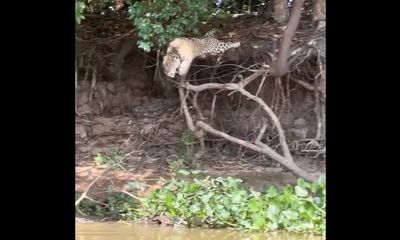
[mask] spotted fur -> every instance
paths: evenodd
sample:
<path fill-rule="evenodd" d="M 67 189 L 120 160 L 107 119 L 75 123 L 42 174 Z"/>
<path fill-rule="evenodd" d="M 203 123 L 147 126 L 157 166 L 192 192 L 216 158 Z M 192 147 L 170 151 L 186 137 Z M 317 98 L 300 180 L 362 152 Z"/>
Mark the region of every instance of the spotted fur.
<path fill-rule="evenodd" d="M 241 45 L 240 42 L 224 42 L 217 39 L 213 37 L 215 32 L 214 28 L 213 30 L 209 31 L 204 38 L 178 38 L 171 41 L 168 48 L 167 53 L 164 57 L 163 62 L 164 71 L 169 77 L 174 78 L 177 72 L 181 76 L 185 76 L 189 71 L 192 62 L 195 58 L 200 57 L 204 58 L 208 55 L 217 55 L 223 53 L 229 49 L 238 47 Z"/>
<path fill-rule="evenodd" d="M 217 32 L 217 29 L 214 28 L 212 29 L 205 34 L 204 36 L 205 38 L 214 37 L 216 32 Z"/>

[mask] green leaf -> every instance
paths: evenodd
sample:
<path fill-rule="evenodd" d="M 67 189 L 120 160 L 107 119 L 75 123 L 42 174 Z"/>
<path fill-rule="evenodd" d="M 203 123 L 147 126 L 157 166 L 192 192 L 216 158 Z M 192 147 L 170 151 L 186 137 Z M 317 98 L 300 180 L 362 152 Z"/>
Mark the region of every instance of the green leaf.
<path fill-rule="evenodd" d="M 189 208 L 191 213 L 196 213 L 200 211 L 200 207 L 198 205 L 194 204 L 193 204 L 189 207 L 191 208 Z"/>
<path fill-rule="evenodd" d="M 151 46 L 149 42 L 138 41 L 139 47 L 140 48 L 144 50 L 145 52 L 149 52 L 151 50 Z"/>
<path fill-rule="evenodd" d="M 255 198 L 251 198 L 248 202 L 248 207 L 250 212 L 255 212 L 259 211 L 259 206 L 258 208 L 257 200 Z"/>
<path fill-rule="evenodd" d="M 246 228 L 251 228 L 251 223 L 247 220 L 242 220 L 238 222 L 240 223 L 239 224 Z"/>
<path fill-rule="evenodd" d="M 208 193 L 203 195 L 202 194 L 201 198 L 200 198 L 203 203 L 208 203 L 210 199 L 214 194 L 211 192 Z"/>
<path fill-rule="evenodd" d="M 84 2 L 79 1 L 75 1 L 75 12 L 76 22 L 79 24 L 82 22 L 80 21 L 86 18 L 83 16 L 83 12 L 86 7 Z"/>
<path fill-rule="evenodd" d="M 260 215 L 256 215 L 253 223 L 251 229 L 258 230 L 262 229 L 262 227 L 263 229 L 266 223 L 266 219 L 262 216 Z"/>
<path fill-rule="evenodd" d="M 194 175 L 196 175 L 202 173 L 202 170 L 193 170 L 190 172 Z"/>
<path fill-rule="evenodd" d="M 167 206 L 171 207 L 173 204 L 175 198 L 173 193 L 169 192 L 166 192 L 165 197 L 165 202 Z"/>
<path fill-rule="evenodd" d="M 257 191 L 255 191 L 252 189 L 250 189 L 251 194 L 252 196 L 257 198 L 261 196 L 261 193 Z"/>
<path fill-rule="evenodd" d="M 176 196 L 176 200 L 178 201 L 183 200 L 185 199 L 184 194 L 182 192 L 178 192 Z"/>
<path fill-rule="evenodd" d="M 205 208 L 206 215 L 209 216 L 213 217 L 214 213 L 214 211 L 210 204 L 206 204 L 204 210 Z"/>
<path fill-rule="evenodd" d="M 297 181 L 297 185 L 300 186 L 300 187 L 305 189 L 306 188 L 310 188 L 310 184 L 304 181 L 304 179 L 299 178 Z"/>
<path fill-rule="evenodd" d="M 326 181 L 325 176 L 320 176 L 319 180 L 318 181 L 319 185 L 323 186 L 324 184 L 325 186 Z"/>
<path fill-rule="evenodd" d="M 295 191 L 297 196 L 302 197 L 307 197 L 308 195 L 308 194 L 307 190 L 299 186 L 295 186 Z"/>
<path fill-rule="evenodd" d="M 268 196 L 272 198 L 277 196 L 278 194 L 278 192 L 276 188 L 272 186 L 268 189 L 267 193 L 268 195 Z"/>
<path fill-rule="evenodd" d="M 223 208 L 224 209 L 222 209 L 218 211 L 218 215 L 223 219 L 227 219 L 230 215 L 230 214 L 227 210 Z"/>
<path fill-rule="evenodd" d="M 226 179 L 231 186 L 237 186 L 238 184 L 243 182 L 243 180 L 238 178 L 228 177 Z"/>
<path fill-rule="evenodd" d="M 164 32 L 164 30 L 162 26 L 163 25 L 157 24 L 155 25 L 153 25 L 154 32 L 157 34 L 159 34 L 163 32 Z"/>
<path fill-rule="evenodd" d="M 282 211 L 282 214 L 287 218 L 290 220 L 294 220 L 298 218 L 299 216 L 299 215 L 296 211 L 290 209 Z"/>
<path fill-rule="evenodd" d="M 273 221 L 277 221 L 278 219 L 278 215 L 280 210 L 279 209 L 275 204 L 272 204 L 268 206 L 267 213 L 268 218 Z"/>
<path fill-rule="evenodd" d="M 278 223 L 276 222 L 268 222 L 268 228 L 271 230 L 276 230 L 278 227 Z"/>
<path fill-rule="evenodd" d="M 218 205 L 215 205 L 215 209 L 219 210 L 224 209 L 224 205 L 220 204 L 216 204 Z"/>
<path fill-rule="evenodd" d="M 311 184 L 311 189 L 312 193 L 316 193 L 318 191 L 319 187 L 318 183 L 314 182 Z"/>
<path fill-rule="evenodd" d="M 293 194 L 293 189 L 291 185 L 287 185 L 285 186 L 283 191 L 285 195 L 289 195 Z"/>
<path fill-rule="evenodd" d="M 317 206 L 323 205 L 322 204 L 322 202 L 320 197 L 314 197 L 313 200 Z"/>
<path fill-rule="evenodd" d="M 182 169 L 178 171 L 178 174 L 185 176 L 186 176 L 190 175 L 190 172 L 189 171 L 185 169 Z"/>
<path fill-rule="evenodd" d="M 240 206 L 236 205 L 231 205 L 230 208 L 231 211 L 235 212 L 239 212 L 240 210 Z"/>
<path fill-rule="evenodd" d="M 235 192 L 232 197 L 231 200 L 233 203 L 238 203 L 242 201 L 242 194 L 241 196 L 240 192 Z"/>

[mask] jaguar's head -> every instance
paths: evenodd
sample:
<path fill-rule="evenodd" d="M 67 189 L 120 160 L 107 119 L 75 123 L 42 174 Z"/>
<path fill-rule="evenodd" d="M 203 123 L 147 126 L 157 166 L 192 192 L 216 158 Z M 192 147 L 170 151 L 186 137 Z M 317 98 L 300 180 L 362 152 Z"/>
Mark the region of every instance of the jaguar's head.
<path fill-rule="evenodd" d="M 181 61 L 179 55 L 173 52 L 169 52 L 171 53 L 167 53 L 163 58 L 163 65 L 164 73 L 168 76 L 172 78 L 174 78 L 176 74 L 179 67 L 180 67 Z"/>

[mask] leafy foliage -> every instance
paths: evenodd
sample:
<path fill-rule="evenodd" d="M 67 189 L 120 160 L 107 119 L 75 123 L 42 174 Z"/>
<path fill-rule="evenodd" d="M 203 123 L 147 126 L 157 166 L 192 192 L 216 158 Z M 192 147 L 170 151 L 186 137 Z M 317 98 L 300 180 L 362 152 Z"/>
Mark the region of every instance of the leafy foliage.
<path fill-rule="evenodd" d="M 105 218 L 124 218 L 134 220 L 138 220 L 141 215 L 143 215 L 139 207 L 137 202 L 129 196 L 123 193 L 109 192 L 107 199 L 107 204 L 103 205 L 100 205 L 86 199 L 83 200 L 80 207 L 84 213 L 90 215 Z"/>
<path fill-rule="evenodd" d="M 225 179 L 221 177 L 215 178 L 207 178 L 202 180 L 194 179 L 192 183 L 181 180 L 173 179 L 166 182 L 164 187 L 153 192 L 146 200 L 147 212 L 152 215 L 166 214 L 172 218 L 181 218 L 190 226 L 226 227 L 230 226 L 238 228 L 256 230 L 267 230 L 286 229 L 290 231 L 321 233 L 325 230 L 325 180 L 322 178 L 318 181 L 311 184 L 299 179 L 295 187 L 288 185 L 281 192 L 272 186 L 264 193 L 253 191 L 247 191 L 242 188 L 240 179 L 229 177 Z"/>
<path fill-rule="evenodd" d="M 80 24 L 83 19 L 85 19 L 84 14 L 83 16 L 83 11 L 84 11 L 86 7 L 84 2 L 81 0 L 76 0 L 75 3 L 75 13 L 76 23 Z"/>
<path fill-rule="evenodd" d="M 113 194 L 108 203 L 110 208 L 122 218 L 128 220 L 136 220 L 142 218 L 150 218 L 161 215 L 166 215 L 176 223 L 182 223 L 190 227 L 207 227 L 211 228 L 232 227 L 240 229 L 273 231 L 274 230 L 283 229 L 294 232 L 306 232 L 318 234 L 324 233 L 326 222 L 326 187 L 325 180 L 322 176 L 318 181 L 311 183 L 299 179 L 296 186 L 287 185 L 282 191 L 272 186 L 266 191 L 262 193 L 244 189 L 241 184 L 242 180 L 230 177 L 225 178 L 219 177 L 215 178 L 207 177 L 203 179 L 195 179 L 188 181 L 173 178 L 169 180 L 165 180 L 162 188 L 154 191 L 139 203 L 121 196 Z M 190 173 L 182 171 L 184 176 Z"/>
<path fill-rule="evenodd" d="M 113 5 L 114 0 L 91 0 L 93 1 L 88 1 L 88 3 L 90 7 L 91 8 L 93 13 L 97 14 L 101 14 L 109 7 Z"/>
<path fill-rule="evenodd" d="M 80 209 L 81 209 L 83 213 L 94 216 L 101 217 L 105 217 L 109 214 L 106 208 L 104 208 L 104 206 L 96 204 L 96 203 L 91 201 L 87 199 L 83 199 L 81 203 L 80 204 Z"/>
<path fill-rule="evenodd" d="M 141 208 L 139 207 L 139 203 L 136 202 L 136 200 L 129 196 L 123 193 L 121 193 L 109 192 L 108 198 L 107 200 L 109 211 L 109 216 L 117 216 L 121 218 L 133 220 L 138 220 L 143 213 Z"/>
<path fill-rule="evenodd" d="M 206 22 L 212 19 L 211 13 L 216 10 L 216 1 L 200 0 L 181 0 L 177 1 L 165 0 L 153 0 L 145 1 L 129 0 L 125 2 L 129 7 L 129 17 L 137 30 L 139 39 L 138 46 L 147 52 L 163 45 L 174 38 L 182 36 L 189 33 L 198 33 L 202 22 Z M 103 14 L 107 9 L 113 5 L 113 0 L 97 0 L 86 2 L 83 0 L 75 0 L 76 5 L 75 9 L 76 21 L 79 25 L 84 18 L 83 13 L 85 11 L 96 14 Z M 223 17 L 224 13 L 231 12 L 232 8 L 236 7 L 238 1 L 225 0 L 220 8 L 223 10 L 217 15 Z M 259 5 L 267 1 L 256 1 L 249 3 L 252 5 Z"/>
<path fill-rule="evenodd" d="M 96 157 L 95 156 L 95 161 L 97 165 L 103 165 L 107 164 L 109 165 L 113 165 L 121 161 L 122 157 L 122 152 L 119 150 L 114 148 L 108 153 L 104 154 L 98 153 Z"/>
<path fill-rule="evenodd" d="M 169 164 L 170 171 L 172 172 L 176 172 L 180 170 L 185 167 L 185 165 L 189 164 L 192 162 L 193 156 L 193 149 L 195 141 L 194 141 L 192 133 L 189 131 L 185 131 L 182 137 L 181 142 L 182 147 L 180 155 L 180 157 Z"/>
<path fill-rule="evenodd" d="M 150 1 L 134 1 L 134 2 L 129 8 L 130 17 L 137 29 L 140 40 L 138 42 L 138 46 L 147 52 L 156 47 L 160 47 L 172 39 L 181 36 L 185 33 L 194 31 L 202 21 L 205 21 L 211 12 L 208 0 L 182 0 L 178 1 L 162 0 L 152 0 Z"/>

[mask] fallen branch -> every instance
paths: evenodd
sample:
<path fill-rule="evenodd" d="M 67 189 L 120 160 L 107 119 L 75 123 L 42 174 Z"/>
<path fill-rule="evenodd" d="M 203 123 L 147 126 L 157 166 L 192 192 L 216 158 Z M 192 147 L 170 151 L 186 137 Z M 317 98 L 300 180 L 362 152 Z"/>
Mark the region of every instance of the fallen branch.
<path fill-rule="evenodd" d="M 259 133 L 255 141 L 255 144 L 261 147 L 269 147 L 266 144 L 262 143 L 261 138 L 262 140 L 262 137 L 265 133 L 267 126 L 267 125 L 265 122 Z"/>
<path fill-rule="evenodd" d="M 312 91 L 314 91 L 314 86 L 311 84 L 295 78 L 292 76 L 291 75 L 290 79 L 295 81 L 297 83 L 302 86 L 306 89 Z"/>
<path fill-rule="evenodd" d="M 183 89 L 185 89 L 196 92 L 212 89 L 220 89 L 233 91 L 237 91 L 248 98 L 258 103 L 271 118 L 278 131 L 279 140 L 283 155 L 283 156 L 278 153 L 266 144 L 261 142 L 262 134 L 266 129 L 266 125 L 265 123 L 260 133 L 257 137 L 255 144 L 236 138 L 213 128 L 206 123 L 200 120 L 196 122 L 196 126 L 214 135 L 222 137 L 232 142 L 267 155 L 291 171 L 298 176 L 308 181 L 314 181 L 319 177 L 315 174 L 311 174 L 298 167 L 294 162 L 288 147 L 286 140 L 285 135 L 278 118 L 267 104 L 260 98 L 243 89 L 243 82 L 245 79 L 238 83 L 228 83 L 224 84 L 214 83 L 203 84 L 198 86 L 192 85 L 187 82 L 181 82 L 180 89 L 183 94 Z"/>
<path fill-rule="evenodd" d="M 318 175 L 309 173 L 300 168 L 293 162 L 277 153 L 273 149 L 266 145 L 262 147 L 256 145 L 234 137 L 227 134 L 221 131 L 215 129 L 206 123 L 202 121 L 198 121 L 195 125 L 201 127 L 205 131 L 217 136 L 223 137 L 229 141 L 240 145 L 253 150 L 267 155 L 288 169 L 296 175 L 308 181 L 315 181 L 319 177 Z"/>
<path fill-rule="evenodd" d="M 87 215 L 83 213 L 79 210 L 79 205 L 82 200 L 86 198 L 87 198 L 87 194 L 90 189 L 94 184 L 97 181 L 101 178 L 101 176 L 111 168 L 111 166 L 108 166 L 108 167 L 104 169 L 104 171 L 95 178 L 89 185 L 86 189 L 76 201 L 75 204 L 76 209 L 77 207 L 78 212 L 79 212 L 83 215 Z"/>
<path fill-rule="evenodd" d="M 254 80 L 258 78 L 260 76 L 264 74 L 265 78 L 267 76 L 268 72 L 267 73 L 267 68 L 264 68 L 264 67 L 259 70 L 263 70 L 262 71 L 256 72 L 251 75 L 247 77 L 243 80 L 240 82 L 242 87 L 243 87 L 243 88 Z"/>
<path fill-rule="evenodd" d="M 311 157 L 313 158 L 316 158 L 320 156 L 318 155 L 325 154 L 326 154 L 326 148 L 324 147 L 323 149 L 311 150 L 301 150 L 301 152 L 308 153 L 316 153 L 315 156 Z"/>
<path fill-rule="evenodd" d="M 192 85 L 187 82 L 183 84 L 183 88 L 193 91 L 198 92 L 210 89 L 221 89 L 237 91 L 248 98 L 253 100 L 262 106 L 265 111 L 269 114 L 271 118 L 278 130 L 279 135 L 279 139 L 282 147 L 283 155 L 291 160 L 292 158 L 284 136 L 284 132 L 282 128 L 278 118 L 273 112 L 269 106 L 267 106 L 265 102 L 260 98 L 253 95 L 249 92 L 244 89 L 240 86 L 242 84 L 229 83 L 225 84 L 213 83 L 203 84 L 198 86 Z"/>
<path fill-rule="evenodd" d="M 135 199 L 136 200 L 137 200 L 141 203 L 143 203 L 143 200 L 136 196 L 124 190 L 121 191 L 121 192 Z"/>

